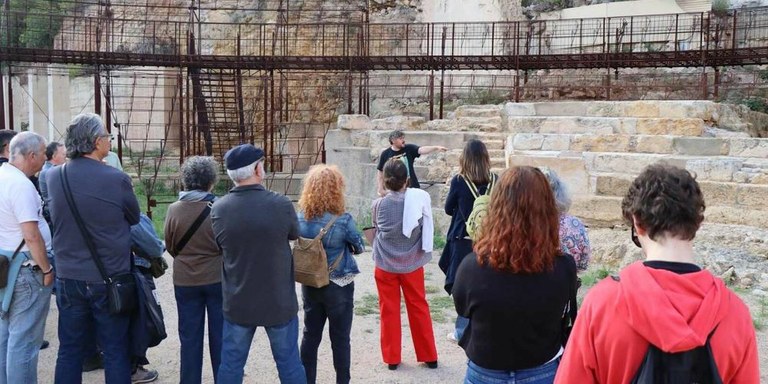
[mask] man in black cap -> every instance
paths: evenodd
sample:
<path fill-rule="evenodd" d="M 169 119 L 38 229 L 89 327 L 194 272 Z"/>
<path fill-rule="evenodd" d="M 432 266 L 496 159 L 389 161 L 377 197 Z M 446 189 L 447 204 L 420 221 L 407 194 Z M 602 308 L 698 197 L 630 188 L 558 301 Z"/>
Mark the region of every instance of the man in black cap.
<path fill-rule="evenodd" d="M 413 144 L 406 144 L 404 131 L 399 130 L 395 130 L 388 136 L 390 146 L 381 153 L 377 167 L 377 183 L 378 195 L 382 197 L 386 194 L 383 179 L 383 170 L 384 166 L 389 159 L 393 157 L 401 157 L 405 160 L 408 170 L 410 183 L 409 188 L 420 188 L 419 182 L 414 170 L 413 164 L 415 159 L 425 154 L 429 154 L 437 151 L 444 152 L 448 149 L 442 146 L 420 146 Z"/>
<path fill-rule="evenodd" d="M 305 371 L 300 359 L 298 347 L 298 305 L 295 290 L 293 263 L 289 240 L 298 239 L 298 221 L 293 205 L 287 197 L 267 190 L 261 185 L 264 175 L 264 152 L 249 143 L 230 149 L 224 157 L 227 173 L 236 186 L 229 193 L 214 204 L 211 213 L 211 220 L 216 241 L 223 252 L 223 276 L 222 283 L 224 320 L 221 363 L 216 380 L 220 383 L 242 383 L 245 365 L 256 328 L 261 326 L 266 329 L 281 383 L 306 383 Z"/>

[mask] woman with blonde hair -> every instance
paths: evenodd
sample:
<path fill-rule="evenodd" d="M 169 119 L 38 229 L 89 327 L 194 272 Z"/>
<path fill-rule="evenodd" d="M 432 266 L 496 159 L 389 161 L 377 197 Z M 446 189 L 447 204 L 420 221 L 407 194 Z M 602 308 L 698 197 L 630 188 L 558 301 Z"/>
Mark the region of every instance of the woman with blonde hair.
<path fill-rule="evenodd" d="M 439 261 L 439 266 L 446 276 L 444 288 L 451 295 L 457 269 L 464 257 L 472 252 L 472 241 L 468 234 L 466 227 L 466 222 L 472 211 L 475 200 L 478 196 L 491 193 L 493 182 L 499 177 L 491 172 L 490 159 L 486 146 L 482 141 L 474 139 L 467 142 L 459 160 L 460 167 L 459 174 L 452 178 L 445 204 L 445 212 L 452 218 L 446 237 L 447 241 Z M 467 325 L 467 319 L 459 315 L 456 320 L 455 329 L 447 335 L 448 339 L 454 342 L 461 338 Z"/>
<path fill-rule="evenodd" d="M 335 220 L 322 239 L 329 267 L 335 266 L 330 272 L 330 284 L 322 288 L 318 288 L 302 285 L 302 293 L 304 316 L 304 329 L 300 348 L 301 358 L 306 372 L 307 382 L 311 384 L 316 382 L 317 366 L 317 354 L 326 320 L 328 320 L 334 368 L 336 372 L 336 383 L 350 383 L 351 358 L 350 335 L 353 316 L 354 296 L 354 277 L 360 272 L 352 254 L 361 254 L 364 250 L 363 240 L 351 215 L 345 212 L 344 187 L 344 178 L 336 166 L 320 164 L 312 167 L 305 177 L 299 204 L 298 218 L 301 236 L 307 238 L 315 238 L 331 220 Z"/>
<path fill-rule="evenodd" d="M 563 351 L 564 330 L 563 319 L 569 302 L 576 289 L 576 266 L 573 258 L 561 254 L 558 236 L 559 216 L 553 195 L 546 178 L 536 167 L 515 167 L 506 171 L 495 187 L 480 237 L 474 244 L 474 253 L 464 259 L 458 269 L 453 289 L 453 298 L 458 315 L 469 318 L 469 325 L 459 343 L 469 358 L 465 384 L 505 382 L 513 376 L 518 382 L 535 383 L 552 383 Z"/>

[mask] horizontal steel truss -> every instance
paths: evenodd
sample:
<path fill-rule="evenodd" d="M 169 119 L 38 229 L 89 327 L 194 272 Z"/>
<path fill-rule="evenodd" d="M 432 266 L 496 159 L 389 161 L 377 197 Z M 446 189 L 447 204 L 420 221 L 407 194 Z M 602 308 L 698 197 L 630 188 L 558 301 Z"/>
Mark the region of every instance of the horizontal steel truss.
<path fill-rule="evenodd" d="M 768 48 L 753 48 L 702 50 L 695 50 L 680 52 L 654 52 L 532 55 L 506 56 L 419 56 L 357 57 L 353 58 L 341 56 L 232 56 L 210 55 L 186 56 L 105 52 L 69 51 L 17 48 L 0 50 L 0 61 L 119 66 L 140 66 L 193 67 L 225 69 L 264 70 L 314 70 L 329 71 L 348 70 L 357 71 L 380 70 L 519 70 L 564 69 L 634 68 L 657 67 L 709 67 L 768 64 Z"/>

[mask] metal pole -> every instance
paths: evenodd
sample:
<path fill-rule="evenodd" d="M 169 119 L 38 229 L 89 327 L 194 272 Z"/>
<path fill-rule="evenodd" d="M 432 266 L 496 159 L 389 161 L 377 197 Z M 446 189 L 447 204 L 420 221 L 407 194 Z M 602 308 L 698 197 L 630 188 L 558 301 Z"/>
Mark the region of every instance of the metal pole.
<path fill-rule="evenodd" d="M 270 122 L 268 140 L 268 154 L 270 167 L 269 172 L 273 171 L 274 167 L 274 142 L 275 120 L 275 91 L 274 70 L 270 70 Z"/>
<path fill-rule="evenodd" d="M 4 94 L 2 89 L 2 85 L 4 82 L 4 76 L 2 70 L 2 62 L 0 62 L 0 130 L 6 129 L 5 107 Z"/>
<path fill-rule="evenodd" d="M 9 62 L 8 67 L 7 85 L 8 91 L 8 129 L 15 130 L 14 122 L 13 99 L 12 71 L 11 65 Z"/>
<path fill-rule="evenodd" d="M 714 76 L 713 93 L 713 97 L 716 102 L 719 96 L 720 76 L 720 70 L 718 67 L 714 67 Z"/>
<path fill-rule="evenodd" d="M 433 70 L 429 76 L 429 85 L 428 89 L 429 95 L 429 113 L 430 113 L 429 117 L 430 121 L 435 119 L 434 118 L 434 72 Z"/>
<path fill-rule="evenodd" d="M 183 80 L 182 75 L 180 70 L 177 76 L 177 85 L 179 89 L 178 99 L 179 107 L 179 145 L 180 153 L 179 162 L 180 166 L 183 162 L 185 157 L 185 146 L 184 121 L 185 123 L 184 114 L 185 112 L 184 105 Z"/>
<path fill-rule="evenodd" d="M 347 111 L 348 115 L 353 113 L 352 98 L 352 77 L 351 72 L 347 72 Z"/>
<path fill-rule="evenodd" d="M 94 76 L 94 113 L 101 116 L 101 105 L 100 74 L 97 66 L 97 70 Z"/>

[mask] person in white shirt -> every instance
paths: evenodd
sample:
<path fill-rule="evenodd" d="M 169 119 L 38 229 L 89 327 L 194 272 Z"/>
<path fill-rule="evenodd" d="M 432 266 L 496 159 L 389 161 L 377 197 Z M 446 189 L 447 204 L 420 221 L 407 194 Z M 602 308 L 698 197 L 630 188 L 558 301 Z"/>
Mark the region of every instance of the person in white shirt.
<path fill-rule="evenodd" d="M 50 249 L 51 235 L 48 225 L 42 215 L 42 206 L 40 197 L 29 177 L 40 171 L 45 161 L 45 141 L 40 135 L 30 132 L 21 132 L 10 141 L 10 161 L 0 168 L 0 245 L 0 256 L 10 259 L 7 284 L 0 292 L 1 307 L 0 312 L 0 384 L 15 383 L 36 383 L 38 354 L 43 339 L 45 323 L 50 305 L 51 289 L 54 279 L 53 268 L 46 255 Z"/>

